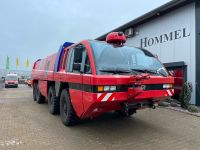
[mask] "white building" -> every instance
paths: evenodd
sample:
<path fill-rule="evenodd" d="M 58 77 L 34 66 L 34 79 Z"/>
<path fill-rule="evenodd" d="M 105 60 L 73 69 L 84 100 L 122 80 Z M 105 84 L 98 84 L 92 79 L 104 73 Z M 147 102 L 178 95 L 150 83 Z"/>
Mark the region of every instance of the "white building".
<path fill-rule="evenodd" d="M 192 103 L 200 105 L 200 0 L 173 0 L 156 9 L 117 28 L 112 31 L 122 31 L 126 34 L 127 38 L 127 45 L 145 48 L 152 52 L 154 54 L 158 55 L 158 57 L 167 67 L 184 68 L 184 72 L 183 70 L 185 80 L 193 83 Z M 106 34 L 96 39 L 101 40 L 105 40 Z"/>

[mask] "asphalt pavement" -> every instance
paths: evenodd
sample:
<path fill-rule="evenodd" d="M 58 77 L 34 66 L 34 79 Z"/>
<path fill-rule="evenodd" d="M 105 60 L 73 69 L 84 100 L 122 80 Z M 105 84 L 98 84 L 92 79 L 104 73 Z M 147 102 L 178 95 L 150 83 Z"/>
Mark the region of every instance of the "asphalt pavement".
<path fill-rule="evenodd" d="M 134 116 L 123 118 L 116 117 L 113 113 L 108 113 L 96 119 L 83 121 L 79 124 L 73 127 L 67 127 L 62 124 L 59 115 L 53 115 L 49 114 L 47 104 L 37 104 L 32 98 L 32 88 L 25 85 L 20 85 L 19 88 L 11 88 L 0 90 L 0 150 L 46 150 L 101 150 L 170 150 L 168 149 L 177 150 L 196 150 L 200 149 L 200 118 L 179 112 L 174 111 L 161 108 L 155 109 L 157 110 L 147 109 L 138 111 Z"/>

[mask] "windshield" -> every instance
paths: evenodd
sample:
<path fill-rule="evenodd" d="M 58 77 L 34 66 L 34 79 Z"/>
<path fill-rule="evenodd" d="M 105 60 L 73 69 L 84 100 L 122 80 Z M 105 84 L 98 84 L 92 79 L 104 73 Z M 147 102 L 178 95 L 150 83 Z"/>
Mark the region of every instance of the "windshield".
<path fill-rule="evenodd" d="M 17 76 L 6 76 L 6 80 L 15 80 L 16 81 L 18 79 Z"/>
<path fill-rule="evenodd" d="M 121 47 L 116 47 L 110 44 L 108 44 L 104 42 L 90 41 L 94 56 L 96 66 L 97 74 L 107 74 L 114 73 L 119 74 L 124 73 L 124 74 L 136 72 L 142 73 L 146 72 L 147 73 L 152 73 L 154 74 L 167 76 L 168 74 L 163 66 L 151 53 L 146 50 L 143 50 L 138 48 L 125 46 Z"/>

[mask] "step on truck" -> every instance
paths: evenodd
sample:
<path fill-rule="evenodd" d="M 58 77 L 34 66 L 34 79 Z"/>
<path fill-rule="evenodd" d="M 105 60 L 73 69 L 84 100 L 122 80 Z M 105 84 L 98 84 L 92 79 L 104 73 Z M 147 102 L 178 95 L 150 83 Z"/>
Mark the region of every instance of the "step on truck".
<path fill-rule="evenodd" d="M 33 98 L 38 104 L 48 102 L 48 109 L 51 114 L 59 114 L 63 123 L 67 126 L 75 125 L 79 120 L 96 117 L 106 112 L 112 111 L 121 116 L 129 116 L 137 112 L 137 110 L 145 108 L 155 108 L 158 102 L 165 100 L 173 96 L 174 92 L 173 86 L 174 78 L 170 76 L 161 62 L 150 52 L 144 49 L 133 47 L 125 46 L 126 38 L 124 34 L 120 32 L 114 32 L 107 35 L 106 41 L 84 40 L 76 44 L 67 42 L 62 45 L 59 49 L 58 52 L 43 59 L 39 59 L 34 63 L 31 75 L 31 79 L 33 88 Z"/>

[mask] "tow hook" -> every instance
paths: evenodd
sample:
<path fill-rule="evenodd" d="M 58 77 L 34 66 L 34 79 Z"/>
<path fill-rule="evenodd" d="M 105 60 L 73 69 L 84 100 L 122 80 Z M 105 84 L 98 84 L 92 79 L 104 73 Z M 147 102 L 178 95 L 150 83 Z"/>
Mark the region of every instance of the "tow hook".
<path fill-rule="evenodd" d="M 156 109 L 158 105 L 159 104 L 153 104 L 152 107 L 152 109 Z"/>

